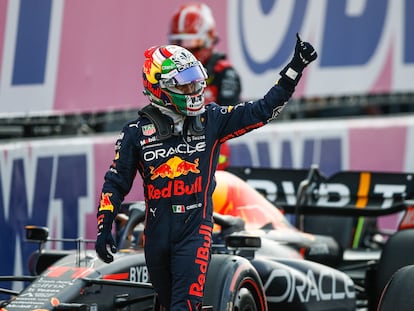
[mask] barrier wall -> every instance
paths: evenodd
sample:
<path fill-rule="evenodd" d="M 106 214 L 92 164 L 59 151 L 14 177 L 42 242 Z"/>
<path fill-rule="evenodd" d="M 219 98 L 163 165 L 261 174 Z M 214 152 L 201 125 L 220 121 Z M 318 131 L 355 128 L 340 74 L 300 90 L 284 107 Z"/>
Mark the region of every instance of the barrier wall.
<path fill-rule="evenodd" d="M 0 147 L 0 232 L 3 256 L 0 275 L 21 274 L 26 268 L 27 256 L 37 247 L 24 241 L 24 226 L 30 224 L 50 227 L 50 237 L 81 238 L 95 239 L 96 230 L 96 209 L 104 175 L 113 158 L 117 133 L 103 136 L 38 140 L 4 143 Z M 372 118 L 368 119 L 274 123 L 230 141 L 232 154 L 231 161 L 236 166 L 245 165 L 288 168 L 307 168 L 312 164 L 319 164 L 322 172 L 328 175 L 341 170 L 372 170 L 393 172 L 414 172 L 414 117 L 395 117 L 391 118 Z M 125 201 L 143 199 L 141 182 L 138 176 L 132 191 Z M 48 247 L 71 248 L 75 246 L 68 243 L 54 243 Z"/>
<path fill-rule="evenodd" d="M 309 167 L 314 163 L 318 164 L 325 174 L 330 175 L 341 170 L 374 170 L 387 172 L 403 172 L 414 171 L 414 117 L 389 117 L 350 119 L 346 120 L 338 119 L 281 123 L 276 123 L 261 128 L 236 139 L 231 145 L 232 151 L 232 165 L 239 166 L 277 167 L 296 168 Z"/>

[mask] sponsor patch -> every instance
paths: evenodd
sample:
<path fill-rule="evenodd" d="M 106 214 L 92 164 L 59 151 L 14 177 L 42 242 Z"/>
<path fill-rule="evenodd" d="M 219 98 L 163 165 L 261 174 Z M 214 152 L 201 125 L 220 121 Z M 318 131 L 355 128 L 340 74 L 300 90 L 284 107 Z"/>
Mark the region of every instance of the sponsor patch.
<path fill-rule="evenodd" d="M 191 204 L 193 205 L 186 206 L 186 210 L 190 210 L 201 207 L 202 205 L 201 203 L 197 203 L 195 204 Z"/>
<path fill-rule="evenodd" d="M 151 123 L 152 124 L 144 125 L 142 127 L 142 131 L 143 135 L 147 136 L 151 136 L 151 135 L 155 134 L 156 130 L 155 125 Z"/>
<path fill-rule="evenodd" d="M 185 211 L 186 211 L 198 208 L 202 206 L 202 204 L 200 203 L 196 203 L 194 204 L 193 204 L 186 206 L 180 204 L 178 205 L 172 205 L 172 209 L 173 213 L 185 213 Z"/>
<path fill-rule="evenodd" d="M 151 137 L 144 139 L 140 141 L 140 145 L 143 146 L 150 143 L 157 141 L 157 137 L 156 136 L 152 136 L 154 137 Z"/>

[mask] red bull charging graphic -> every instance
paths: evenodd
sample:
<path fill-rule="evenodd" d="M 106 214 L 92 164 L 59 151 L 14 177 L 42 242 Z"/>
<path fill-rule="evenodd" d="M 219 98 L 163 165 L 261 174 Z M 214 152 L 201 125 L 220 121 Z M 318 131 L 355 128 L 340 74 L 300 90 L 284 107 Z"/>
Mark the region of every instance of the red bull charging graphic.
<path fill-rule="evenodd" d="M 173 157 L 166 162 L 157 167 L 150 166 L 151 180 L 159 178 L 168 178 L 173 179 L 182 175 L 186 175 L 191 172 L 196 174 L 200 173 L 199 169 L 197 168 L 199 164 L 199 158 L 195 159 L 194 163 L 184 160 L 177 156 Z"/>

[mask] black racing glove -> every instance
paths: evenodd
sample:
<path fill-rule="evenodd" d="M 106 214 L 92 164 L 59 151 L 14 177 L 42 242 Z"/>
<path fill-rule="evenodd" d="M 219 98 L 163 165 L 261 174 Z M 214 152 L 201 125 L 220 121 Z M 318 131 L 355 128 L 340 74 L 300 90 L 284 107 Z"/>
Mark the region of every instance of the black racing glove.
<path fill-rule="evenodd" d="M 317 58 L 317 53 L 314 48 L 310 43 L 302 41 L 298 33 L 296 35 L 297 39 L 294 54 L 292 59 L 288 65 L 284 67 L 280 74 L 283 78 L 278 82 L 288 89 L 293 91 L 295 86 L 297 85 L 302 75 L 302 73 L 306 66 Z"/>
<path fill-rule="evenodd" d="M 105 210 L 103 211 L 99 211 L 97 215 L 98 227 L 97 240 L 96 238 L 95 249 L 97 254 L 100 259 L 106 263 L 111 263 L 114 259 L 113 255 L 109 251 L 109 249 L 112 253 L 116 253 L 117 248 L 114 240 L 112 234 L 112 225 L 114 217 L 113 213 L 109 211 Z"/>

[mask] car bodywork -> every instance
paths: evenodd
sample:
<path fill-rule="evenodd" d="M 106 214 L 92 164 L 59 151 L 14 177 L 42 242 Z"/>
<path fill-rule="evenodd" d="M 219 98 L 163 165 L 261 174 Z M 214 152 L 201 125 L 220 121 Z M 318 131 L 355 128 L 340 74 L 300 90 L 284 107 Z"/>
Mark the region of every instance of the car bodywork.
<path fill-rule="evenodd" d="M 239 177 L 257 190 L 270 202 L 286 215 L 291 215 L 295 228 L 313 235 L 333 236 L 342 251 L 342 258 L 332 266 L 345 272 L 353 279 L 357 293 L 357 306 L 369 310 L 377 310 L 381 294 L 388 281 L 397 270 L 414 262 L 414 253 L 411 246 L 414 241 L 414 173 L 406 173 L 367 171 L 341 171 L 327 178 L 315 164 L 309 169 L 275 169 L 244 167 L 230 168 L 231 172 Z M 384 220 L 394 219 L 393 228 L 383 228 Z"/>
<path fill-rule="evenodd" d="M 279 244 L 261 244 L 265 239 L 243 232 L 233 232 L 226 241 L 226 245 L 213 245 L 213 254 L 206 282 L 204 304 L 218 310 L 318 310 L 322 305 L 328 309 L 347 310 L 354 310 L 355 302 L 355 294 L 352 280 L 347 275 L 327 266 L 300 258 L 290 250 L 285 254 L 286 248 L 276 248 L 278 255 L 260 255 L 255 252 L 264 247 L 272 247 Z M 140 227 L 145 215 L 142 204 L 138 203 L 129 205 L 129 215 L 127 225 L 119 231 L 120 248 L 113 263 L 107 265 L 98 259 L 93 251 L 84 249 L 62 252 L 40 250 L 34 253 L 30 261 L 32 275 L 25 278 L 11 277 L 15 280 L 23 280 L 32 282 L 22 291 L 18 293 L 9 301 L 3 301 L 2 310 L 152 310 L 156 308 L 156 297 L 152 289 L 145 264 L 143 249 L 139 245 Z M 40 239 L 37 231 L 44 232 L 41 228 L 28 226 L 27 230 L 29 240 L 49 241 L 46 234 L 41 234 Z M 81 244 L 89 241 L 74 241 Z M 1 280 L 10 279 L 4 276 Z M 222 219 L 221 225 L 226 226 Z"/>
<path fill-rule="evenodd" d="M 305 233 L 291 224 L 272 203 L 267 192 L 267 200 L 249 184 L 255 178 L 240 178 L 230 172 L 216 172 L 217 188 L 213 197 L 215 209 L 215 227 L 212 246 L 212 259 L 205 284 L 198 284 L 205 287 L 204 304 L 218 310 L 355 310 L 359 308 L 358 284 L 346 268 L 342 270 L 344 254 L 341 244 L 329 236 Z M 3 293 L 12 294 L 12 299 L 1 302 L 2 311 L 33 310 L 156 310 L 157 302 L 146 267 L 141 241 L 145 209 L 143 202 L 133 202 L 124 206 L 127 219 L 118 222 L 115 234 L 120 248 L 113 263 L 106 264 L 99 260 L 93 250 L 88 249 L 85 245 L 94 242 L 80 239 L 74 241 L 74 250 L 66 251 L 44 250 L 43 244 L 53 240 L 46 235 L 47 229 L 33 226 L 27 227 L 27 239 L 40 242 L 39 250 L 33 254 L 29 261 L 31 276 L 2 276 L 0 281 L 23 281 L 27 284 L 21 292 L 2 288 Z M 293 207 L 292 211 L 298 216 L 308 207 L 298 191 L 290 193 L 278 194 L 274 198 L 282 198 L 289 203 L 281 206 L 287 210 Z M 292 189 L 299 189 L 302 181 L 308 181 L 302 189 L 309 190 L 309 171 Z M 291 187 L 285 182 L 284 187 L 290 191 Z M 299 201 L 301 212 L 296 210 Z"/>

